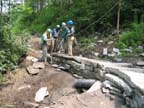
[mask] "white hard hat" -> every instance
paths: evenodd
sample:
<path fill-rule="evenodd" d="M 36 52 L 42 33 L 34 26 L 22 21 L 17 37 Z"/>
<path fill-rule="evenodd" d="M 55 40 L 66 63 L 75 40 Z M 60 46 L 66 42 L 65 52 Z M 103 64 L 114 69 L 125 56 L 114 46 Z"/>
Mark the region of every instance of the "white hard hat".
<path fill-rule="evenodd" d="M 49 27 L 47 30 L 50 34 L 52 31 Z"/>
<path fill-rule="evenodd" d="M 62 22 L 62 26 L 66 26 L 66 23 L 64 22 Z"/>
<path fill-rule="evenodd" d="M 60 25 L 55 26 L 58 28 L 60 28 Z"/>

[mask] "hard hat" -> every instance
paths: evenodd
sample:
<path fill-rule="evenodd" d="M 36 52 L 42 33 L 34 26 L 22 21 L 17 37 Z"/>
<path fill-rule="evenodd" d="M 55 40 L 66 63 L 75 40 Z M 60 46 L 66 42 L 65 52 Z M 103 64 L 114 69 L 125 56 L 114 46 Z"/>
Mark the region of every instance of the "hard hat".
<path fill-rule="evenodd" d="M 60 25 L 55 26 L 58 28 L 60 28 Z"/>
<path fill-rule="evenodd" d="M 71 20 L 70 19 L 67 23 L 67 25 L 73 25 L 75 23 Z"/>
<path fill-rule="evenodd" d="M 62 22 L 62 26 L 66 26 L 66 23 L 64 22 Z"/>
<path fill-rule="evenodd" d="M 50 28 L 46 30 L 49 32 L 50 34 L 52 31 Z"/>

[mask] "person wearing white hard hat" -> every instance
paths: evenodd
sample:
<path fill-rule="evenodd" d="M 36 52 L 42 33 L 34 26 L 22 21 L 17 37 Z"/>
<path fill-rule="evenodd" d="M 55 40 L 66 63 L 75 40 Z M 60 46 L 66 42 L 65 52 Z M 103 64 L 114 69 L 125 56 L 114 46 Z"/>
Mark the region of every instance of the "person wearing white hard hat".
<path fill-rule="evenodd" d="M 43 34 L 41 38 L 42 42 L 42 52 L 43 50 L 42 57 L 42 61 L 47 62 L 47 52 L 48 48 L 47 47 L 49 43 L 50 45 L 51 38 L 51 34 L 52 30 L 51 29 L 47 29 L 45 33 Z"/>

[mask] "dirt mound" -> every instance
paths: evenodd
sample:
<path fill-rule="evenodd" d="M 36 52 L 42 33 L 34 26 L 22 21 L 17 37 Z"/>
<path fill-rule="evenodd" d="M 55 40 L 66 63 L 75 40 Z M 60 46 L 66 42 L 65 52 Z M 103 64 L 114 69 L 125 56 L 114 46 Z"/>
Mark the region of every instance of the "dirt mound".
<path fill-rule="evenodd" d="M 55 105 L 50 108 L 123 108 L 123 105 L 121 104 L 122 102 L 123 101 L 118 98 L 115 98 L 115 100 L 110 100 L 110 98 L 105 96 L 106 95 L 102 94 L 101 90 L 98 90 L 92 93 L 84 93 L 80 95 L 76 95 L 66 96 L 62 98 L 58 101 L 56 105 Z"/>
<path fill-rule="evenodd" d="M 45 103 L 49 104 L 55 100 L 59 99 L 61 96 L 66 95 L 66 92 L 68 92 L 67 94 L 75 92 L 75 91 L 72 87 L 73 81 L 74 83 L 74 78 L 70 75 L 62 71 L 57 72 L 57 70 L 52 68 L 51 66 L 47 65 L 47 68 L 46 68 L 40 72 L 37 76 L 29 76 L 26 71 L 25 69 L 18 69 L 15 71 L 16 73 L 11 75 L 11 78 L 9 75 L 9 82 L 10 82 L 13 84 L 5 88 L 3 88 L 0 92 L 0 102 L 3 103 L 9 103 L 17 105 L 15 108 L 21 108 L 18 106 L 21 106 L 25 102 L 29 101 L 30 102 L 34 102 L 34 99 L 36 91 L 41 87 L 47 87 L 50 94 L 50 96 L 46 98 Z M 31 87 L 26 87 L 29 85 Z M 20 89 L 21 87 L 21 91 Z"/>
<path fill-rule="evenodd" d="M 45 102 L 40 104 L 43 104 L 48 105 L 54 103 L 54 101 L 65 95 L 72 94 L 70 93 L 75 93 L 75 91 L 72 87 L 72 85 L 75 79 L 69 74 L 63 71 L 59 71 L 55 69 L 48 64 L 45 64 L 45 68 L 40 70 L 40 73 L 37 75 L 33 76 L 28 74 L 28 73 L 25 68 L 31 65 L 33 63 L 25 58 L 21 61 L 20 66 L 22 68 L 19 68 L 11 72 L 7 75 L 8 80 L 5 84 L 1 86 L 0 95 L 0 106 L 3 105 L 2 107 L 6 107 L 6 105 L 11 105 L 15 107 L 13 108 L 32 108 L 25 105 L 25 102 L 34 102 L 35 93 L 36 93 L 39 88 L 43 87 L 47 87 L 50 95 L 43 101 Z M 41 55 L 40 47 L 41 47 L 40 43 L 41 39 L 33 36 L 30 39 L 28 42 L 29 49 L 27 53 L 27 57 L 28 56 L 36 57 L 38 59 L 40 59 Z"/>

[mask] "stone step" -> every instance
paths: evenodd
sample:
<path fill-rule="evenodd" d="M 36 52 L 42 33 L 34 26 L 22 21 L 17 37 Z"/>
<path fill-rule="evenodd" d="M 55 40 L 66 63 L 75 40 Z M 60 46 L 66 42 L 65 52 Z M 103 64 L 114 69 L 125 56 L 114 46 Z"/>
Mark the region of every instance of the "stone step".
<path fill-rule="evenodd" d="M 114 74 L 120 77 L 121 78 L 133 88 L 136 89 L 140 90 L 143 95 L 144 93 L 144 74 L 142 73 L 137 73 L 132 71 L 120 69 L 121 68 L 111 67 L 107 67 L 106 70 L 106 72 Z"/>

